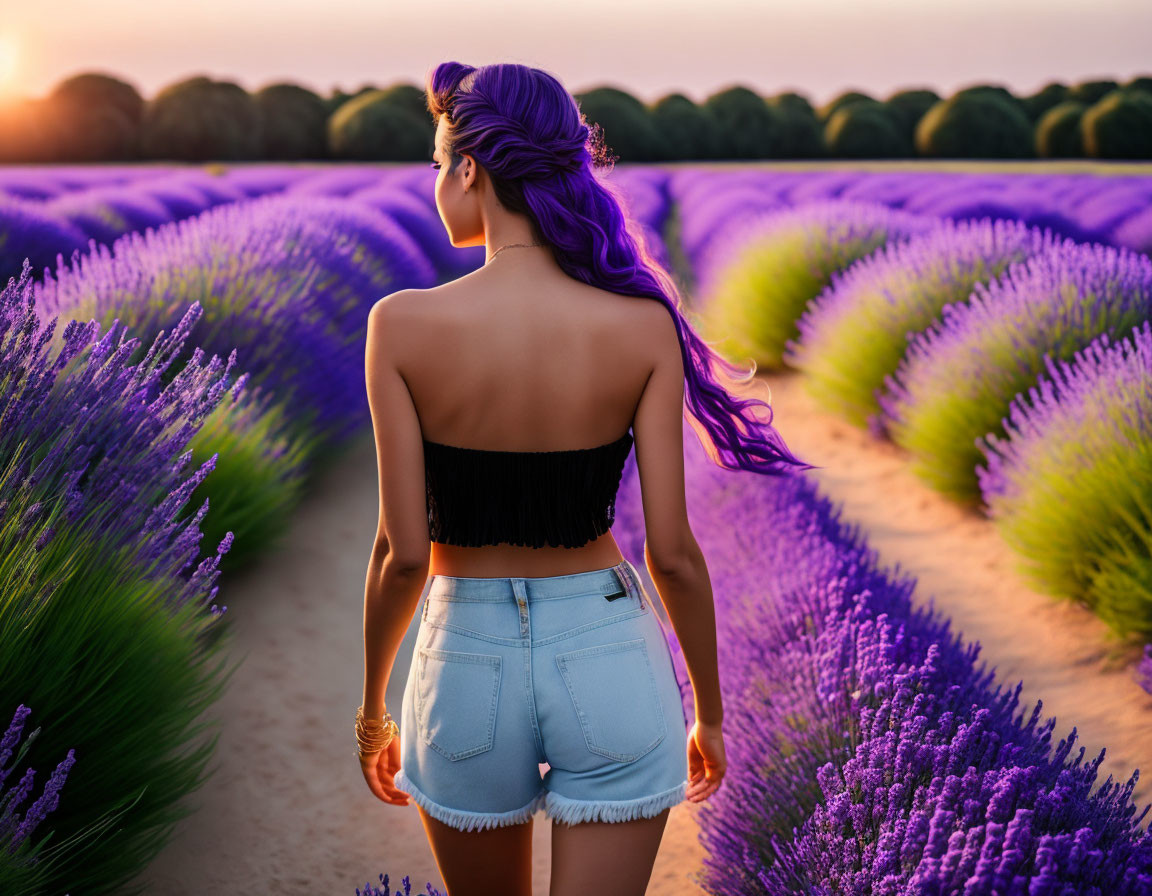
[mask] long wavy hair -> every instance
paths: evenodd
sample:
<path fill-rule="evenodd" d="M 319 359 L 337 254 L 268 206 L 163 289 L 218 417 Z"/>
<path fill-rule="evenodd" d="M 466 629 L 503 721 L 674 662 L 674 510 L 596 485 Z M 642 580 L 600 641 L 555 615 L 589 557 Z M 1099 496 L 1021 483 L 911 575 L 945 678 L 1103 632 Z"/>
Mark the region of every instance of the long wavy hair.
<path fill-rule="evenodd" d="M 623 295 L 649 298 L 663 303 L 676 323 L 685 370 L 685 403 L 694 430 L 706 429 L 711 448 L 704 446 L 710 458 L 723 468 L 776 476 L 817 467 L 795 458 L 772 425 L 773 413 L 768 401 L 733 396 L 716 379 L 718 369 L 741 385 L 755 376 L 755 360 L 746 375 L 702 340 L 681 311 L 682 299 L 672 278 L 647 251 L 625 212 L 622 194 L 599 175 L 613 165 L 598 125 L 589 126 L 574 98 L 551 73 L 512 62 L 478 67 L 447 61 L 432 69 L 426 84 L 426 103 L 435 123 L 446 114 L 445 148 L 450 154 L 449 171 L 455 172 L 465 152 L 473 156 L 489 176 L 501 205 L 530 219 L 537 240 L 549 246 L 561 268 L 575 279 Z M 766 419 L 757 419 L 756 409 L 766 409 Z"/>

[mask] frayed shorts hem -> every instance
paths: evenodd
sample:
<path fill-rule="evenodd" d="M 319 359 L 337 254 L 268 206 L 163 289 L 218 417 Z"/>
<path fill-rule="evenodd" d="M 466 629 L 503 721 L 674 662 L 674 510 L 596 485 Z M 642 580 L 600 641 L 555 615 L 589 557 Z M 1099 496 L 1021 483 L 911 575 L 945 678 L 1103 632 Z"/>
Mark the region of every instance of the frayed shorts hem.
<path fill-rule="evenodd" d="M 649 796 L 627 800 L 609 801 L 605 800 L 597 801 L 574 800 L 551 791 L 546 791 L 543 811 L 555 822 L 573 824 L 592 821 L 619 822 L 651 817 L 686 800 L 688 781 L 684 780 L 675 787 Z"/>
<path fill-rule="evenodd" d="M 498 813 L 490 813 L 453 809 L 439 804 L 414 785 L 400 768 L 393 779 L 397 788 L 411 795 L 412 799 L 432 817 L 461 831 L 481 830 L 526 822 L 540 809 L 554 822 L 573 824 L 592 821 L 619 822 L 651 817 L 686 800 L 688 781 L 684 781 L 675 787 L 650 796 L 627 800 L 609 801 L 574 800 L 543 788 L 529 803 L 520 808 Z"/>
<path fill-rule="evenodd" d="M 524 807 L 503 812 L 491 813 L 452 809 L 436 802 L 412 783 L 401 768 L 395 773 L 394 780 L 397 788 L 410 794 L 415 802 L 419 805 L 432 817 L 450 826 L 464 831 L 481 830 L 521 823 L 529 820 L 541 806 L 547 791 L 543 789 Z"/>

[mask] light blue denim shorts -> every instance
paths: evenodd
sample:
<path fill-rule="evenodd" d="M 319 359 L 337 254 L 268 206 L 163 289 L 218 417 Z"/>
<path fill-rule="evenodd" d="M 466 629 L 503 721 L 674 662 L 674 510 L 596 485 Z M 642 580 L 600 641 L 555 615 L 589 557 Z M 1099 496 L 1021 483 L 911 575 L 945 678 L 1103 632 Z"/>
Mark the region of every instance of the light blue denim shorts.
<path fill-rule="evenodd" d="M 632 564 L 626 561 L 614 567 L 561 576 L 496 578 L 430 576 L 426 583 L 420 624 L 401 707 L 401 765 L 394 782 L 431 816 L 461 830 L 476 830 L 525 822 L 540 808 L 555 822 L 620 821 L 652 816 L 685 800 L 688 783 L 686 717 L 662 623 Z"/>

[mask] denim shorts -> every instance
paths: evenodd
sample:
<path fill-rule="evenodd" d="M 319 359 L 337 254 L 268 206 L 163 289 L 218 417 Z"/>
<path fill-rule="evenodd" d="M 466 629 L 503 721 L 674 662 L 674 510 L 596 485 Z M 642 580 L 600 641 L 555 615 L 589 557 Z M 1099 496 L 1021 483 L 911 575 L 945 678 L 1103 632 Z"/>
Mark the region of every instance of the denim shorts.
<path fill-rule="evenodd" d="M 687 799 L 687 720 L 662 624 L 633 566 L 625 561 L 614 567 L 561 576 L 494 578 L 430 576 L 426 584 L 421 621 L 403 696 L 401 718 L 401 765 L 394 782 L 432 817 L 464 831 L 525 822 L 539 809 L 555 822 L 624 821 L 654 815 Z"/>

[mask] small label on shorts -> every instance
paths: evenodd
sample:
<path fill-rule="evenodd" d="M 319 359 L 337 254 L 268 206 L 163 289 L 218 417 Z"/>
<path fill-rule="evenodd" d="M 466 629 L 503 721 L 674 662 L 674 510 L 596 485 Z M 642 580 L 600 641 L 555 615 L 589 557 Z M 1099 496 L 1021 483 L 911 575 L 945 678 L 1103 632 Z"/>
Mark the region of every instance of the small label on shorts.
<path fill-rule="evenodd" d="M 610 594 L 606 594 L 605 597 L 606 600 L 611 601 L 627 595 L 627 590 L 621 590 Z"/>

